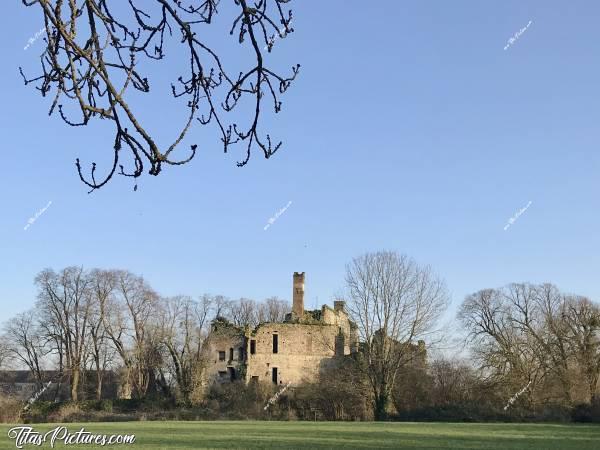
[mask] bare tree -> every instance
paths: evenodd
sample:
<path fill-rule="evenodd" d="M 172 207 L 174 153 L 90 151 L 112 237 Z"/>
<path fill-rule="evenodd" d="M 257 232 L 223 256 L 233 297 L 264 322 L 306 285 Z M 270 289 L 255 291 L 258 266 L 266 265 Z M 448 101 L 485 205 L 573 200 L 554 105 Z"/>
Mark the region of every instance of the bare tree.
<path fill-rule="evenodd" d="M 210 296 L 204 296 L 197 302 L 188 297 L 179 296 L 162 300 L 163 316 L 161 331 L 161 340 L 167 351 L 171 363 L 172 371 L 180 393 L 185 403 L 191 403 L 194 390 L 201 382 L 203 363 L 201 355 L 208 330 L 206 328 L 210 321 L 211 301 Z"/>
<path fill-rule="evenodd" d="M 505 396 L 509 397 L 526 383 L 531 382 L 533 391 L 547 377 L 548 365 L 541 343 L 517 322 L 525 324 L 532 329 L 539 330 L 543 326 L 535 305 L 532 290 L 521 287 L 513 286 L 512 294 L 508 295 L 499 290 L 486 289 L 468 296 L 461 306 L 458 316 L 468 333 L 467 342 L 471 344 L 475 358 L 483 373 L 490 382 L 505 388 Z"/>
<path fill-rule="evenodd" d="M 472 391 L 477 379 L 471 367 L 461 361 L 453 359 L 436 359 L 430 364 L 429 373 L 431 377 L 432 384 L 431 389 L 431 396 L 434 405 L 439 406 L 455 404 L 463 405 L 472 399 L 473 393 Z"/>
<path fill-rule="evenodd" d="M 145 396 L 155 379 L 155 367 L 153 360 L 157 355 L 157 318 L 159 297 L 143 278 L 126 271 L 114 271 L 114 276 L 116 280 L 115 295 L 110 301 L 104 316 L 104 325 L 107 333 L 121 359 L 125 369 L 124 380 L 124 396 L 129 396 L 131 389 L 136 397 L 140 398 Z"/>
<path fill-rule="evenodd" d="M 66 368 L 70 378 L 70 391 L 72 400 L 77 402 L 82 373 L 85 369 L 85 358 L 88 346 L 91 307 L 90 292 L 90 281 L 82 267 L 69 267 L 56 274 L 53 270 L 47 269 L 38 274 L 35 280 L 38 290 L 38 308 L 42 312 L 44 321 L 53 325 L 55 333 L 47 338 L 60 342 L 61 346 L 56 350 L 64 354 Z"/>
<path fill-rule="evenodd" d="M 228 298 L 222 295 L 210 296 L 208 294 L 204 294 L 201 298 L 200 301 L 204 303 L 208 301 L 212 306 L 212 313 L 214 317 L 221 317 L 227 314 L 227 311 L 229 307 L 230 301 Z"/>
<path fill-rule="evenodd" d="M 115 292 L 115 297 L 109 297 L 104 315 L 102 317 L 104 330 L 114 349 L 121 361 L 123 372 L 120 389 L 119 396 L 123 398 L 130 398 L 132 393 L 132 375 L 135 363 L 135 359 L 130 346 L 129 330 L 131 329 L 126 310 L 125 304 L 120 300 Z"/>
<path fill-rule="evenodd" d="M 4 366 L 5 364 L 8 360 L 10 355 L 10 350 L 8 344 L 8 340 L 6 336 L 0 335 L 0 371 Z"/>
<path fill-rule="evenodd" d="M 291 308 L 289 303 L 277 297 L 270 297 L 258 305 L 257 312 L 257 322 L 261 323 L 264 322 L 283 322 L 286 314 L 290 312 Z"/>
<path fill-rule="evenodd" d="M 533 300 L 533 312 L 527 321 L 516 320 L 517 326 L 521 327 L 523 331 L 533 337 L 541 350 L 539 359 L 548 358 L 547 368 L 558 379 L 568 405 L 572 402 L 571 393 L 573 382 L 570 370 L 570 363 L 571 355 L 569 349 L 568 328 L 561 316 L 566 297 L 553 285 L 547 283 L 539 286 L 529 286 L 525 284 L 509 285 L 507 294 L 512 305 L 520 311 L 524 308 L 521 304 L 522 300 L 518 297 L 526 296 L 518 293 L 526 292 Z M 537 308 L 539 312 L 539 324 L 535 325 L 535 314 Z"/>
<path fill-rule="evenodd" d="M 53 320 L 45 318 L 46 314 L 43 310 L 40 314 L 42 316 L 38 322 L 40 333 L 44 340 L 44 345 L 49 348 L 49 352 L 53 357 L 58 372 L 55 380 L 54 395 L 55 400 L 60 398 L 63 382 L 68 378 L 66 363 L 65 343 L 66 341 L 62 329 L 61 324 Z"/>
<path fill-rule="evenodd" d="M 528 283 L 514 283 L 503 288 L 484 290 L 467 297 L 460 308 L 459 317 L 469 332 L 469 339 L 483 369 L 491 376 L 514 391 L 527 383 L 531 384 L 532 400 L 538 396 L 545 400 L 559 401 L 572 407 L 574 386 L 583 378 L 589 393 L 589 398 L 593 399 L 596 392 L 600 365 L 599 345 L 597 331 L 600 324 L 597 307 L 588 300 L 563 294 L 552 284 L 533 285 Z"/>
<path fill-rule="evenodd" d="M 420 267 L 409 257 L 392 252 L 385 251 L 366 254 L 355 259 L 346 267 L 346 281 L 349 299 L 348 310 L 357 324 L 364 351 L 364 369 L 368 377 L 372 393 L 375 418 L 379 420 L 386 418 L 388 405 L 397 377 L 402 367 L 412 360 L 416 354 L 414 345 L 418 340 L 431 336 L 436 323 L 448 303 L 448 295 L 444 282 L 433 273 L 429 267 Z"/>
<path fill-rule="evenodd" d="M 568 338 L 569 352 L 574 354 L 589 391 L 590 402 L 594 402 L 598 394 L 598 381 L 600 377 L 600 307 L 584 297 L 570 296 L 566 298 L 562 314 L 562 318 L 568 330 Z"/>
<path fill-rule="evenodd" d="M 254 300 L 246 298 L 241 298 L 234 301 L 229 301 L 226 310 L 228 316 L 233 324 L 240 327 L 249 326 L 255 326 L 259 323 L 258 316 L 258 305 Z"/>
<path fill-rule="evenodd" d="M 34 311 L 28 312 L 19 314 L 13 319 L 6 323 L 4 336 L 6 340 L 4 357 L 9 355 L 19 363 L 27 367 L 35 380 L 39 389 L 44 382 L 43 375 L 43 360 L 50 350 L 45 345 L 38 326 L 37 318 Z"/>
<path fill-rule="evenodd" d="M 104 318 L 111 298 L 114 294 L 116 287 L 117 280 L 113 271 L 95 269 L 90 272 L 91 309 L 90 310 L 90 352 L 96 376 L 96 399 L 101 401 L 102 395 L 103 383 L 105 373 L 112 359 L 114 348 L 109 345 L 109 338 L 106 330 Z"/>
<path fill-rule="evenodd" d="M 178 0 L 132 0 L 125 2 L 106 0 L 22 0 L 25 6 L 39 6 L 44 18 L 46 48 L 41 57 L 42 74 L 29 79 L 21 72 L 25 83 L 38 82 L 37 88 L 44 97 L 54 90 L 50 114 L 57 110 L 61 118 L 70 126 L 86 126 L 96 117 L 114 126 L 113 163 L 102 180 L 96 180 L 96 163 L 92 164 L 90 177 L 84 176 L 79 159 L 76 164 L 80 179 L 93 190 L 104 186 L 117 171 L 122 175 L 137 178 L 143 173 L 145 163 L 149 164 L 148 174 L 159 175 L 163 165 L 183 165 L 195 156 L 197 145 L 191 145 L 189 154 L 178 157 L 173 153 L 196 121 L 202 125 L 215 124 L 225 153 L 231 145 L 242 143 L 245 155 L 238 166 L 248 163 L 252 149 L 258 147 L 267 159 L 281 147 L 281 142 L 273 144 L 268 133 L 264 138 L 259 131 L 264 100 L 270 100 L 276 114 L 282 108 L 279 95 L 285 92 L 298 73 L 299 65 L 293 67 L 290 75 L 281 76 L 266 65 L 264 47 L 270 53 L 276 41 L 275 36 L 284 37 L 291 33 L 292 11 L 283 9 L 290 0 L 259 0 L 249 7 L 247 0 L 235 0 L 229 5 L 220 5 L 231 18 L 230 36 L 236 34 L 239 44 L 246 43 L 253 62 L 250 67 L 238 72 L 230 70 L 208 41 L 207 26 L 216 22 L 219 0 L 206 0 L 185 3 Z M 132 89 L 140 93 L 149 93 L 151 84 L 147 76 L 140 71 L 150 62 L 165 60 L 167 46 L 174 57 L 183 57 L 189 66 L 180 67 L 170 90 L 174 98 L 183 100 L 186 110 L 185 117 L 167 145 L 162 147 L 144 124 L 140 112 L 126 98 Z M 226 113 L 250 117 L 247 125 L 225 122 Z M 123 168 L 122 159 L 127 151 L 132 160 L 128 169 Z M 167 44 L 175 31 L 174 47 Z"/>

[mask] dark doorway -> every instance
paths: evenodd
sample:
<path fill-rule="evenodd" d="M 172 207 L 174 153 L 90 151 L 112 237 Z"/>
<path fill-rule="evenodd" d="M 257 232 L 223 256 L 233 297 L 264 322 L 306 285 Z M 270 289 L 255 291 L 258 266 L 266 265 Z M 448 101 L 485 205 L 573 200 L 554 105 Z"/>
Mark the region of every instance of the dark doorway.
<path fill-rule="evenodd" d="M 231 367 L 228 368 L 230 380 L 232 382 L 236 380 L 236 377 L 235 368 Z"/>
<path fill-rule="evenodd" d="M 278 368 L 274 367 L 272 369 L 272 380 L 274 384 L 278 384 Z"/>
<path fill-rule="evenodd" d="M 335 341 L 335 355 L 338 356 L 344 356 L 345 350 L 345 338 L 344 334 L 340 331 L 340 333 L 336 336 Z"/>

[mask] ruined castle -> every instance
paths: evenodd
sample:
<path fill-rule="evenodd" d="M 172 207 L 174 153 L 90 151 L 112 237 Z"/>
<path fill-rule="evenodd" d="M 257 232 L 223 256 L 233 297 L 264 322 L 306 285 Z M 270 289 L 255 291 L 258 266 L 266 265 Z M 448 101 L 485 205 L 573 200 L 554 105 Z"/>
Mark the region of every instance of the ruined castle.
<path fill-rule="evenodd" d="M 229 382 L 237 380 L 250 381 L 267 381 L 276 384 L 315 382 L 320 371 L 335 363 L 336 359 L 358 351 L 358 336 L 356 324 L 350 320 L 343 301 L 335 301 L 333 309 L 325 304 L 320 310 L 304 311 L 304 293 L 305 273 L 293 273 L 293 308 L 282 323 L 261 323 L 253 329 L 238 327 L 222 319 L 218 319 L 213 322 L 206 349 L 208 365 L 207 372 L 208 382 Z"/>

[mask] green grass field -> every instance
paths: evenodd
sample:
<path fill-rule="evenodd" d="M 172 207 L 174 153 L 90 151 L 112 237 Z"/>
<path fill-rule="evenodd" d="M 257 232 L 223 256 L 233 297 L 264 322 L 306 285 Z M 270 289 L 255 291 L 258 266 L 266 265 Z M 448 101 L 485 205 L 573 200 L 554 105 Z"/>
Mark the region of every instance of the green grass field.
<path fill-rule="evenodd" d="M 375 448 L 400 449 L 496 449 L 500 450 L 521 449 L 551 449 L 572 450 L 600 449 L 600 425 L 498 424 L 446 423 L 402 423 L 260 422 L 248 421 L 242 422 L 220 421 L 216 422 L 141 422 L 70 424 L 66 425 L 71 433 L 78 431 L 83 427 L 94 434 L 136 434 L 136 442 L 132 445 L 117 445 L 103 448 L 173 449 L 216 448 L 262 448 L 321 449 L 338 448 L 371 449 Z M 8 438 L 9 426 L 4 425 L 0 427 L 0 449 L 15 449 L 15 441 Z M 54 425 L 32 425 L 36 431 L 45 432 L 58 426 Z M 100 448 L 92 445 L 76 446 L 63 446 L 59 444 L 56 448 Z M 40 447 L 28 446 L 23 448 L 51 448 L 48 443 Z"/>

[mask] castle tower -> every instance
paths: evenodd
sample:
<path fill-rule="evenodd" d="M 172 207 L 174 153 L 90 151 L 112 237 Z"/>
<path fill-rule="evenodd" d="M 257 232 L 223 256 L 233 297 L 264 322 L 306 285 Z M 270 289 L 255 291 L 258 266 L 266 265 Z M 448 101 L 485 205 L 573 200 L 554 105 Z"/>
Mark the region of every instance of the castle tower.
<path fill-rule="evenodd" d="M 292 312 L 294 317 L 300 318 L 304 315 L 304 291 L 305 273 L 294 272 L 293 277 L 293 303 Z"/>

